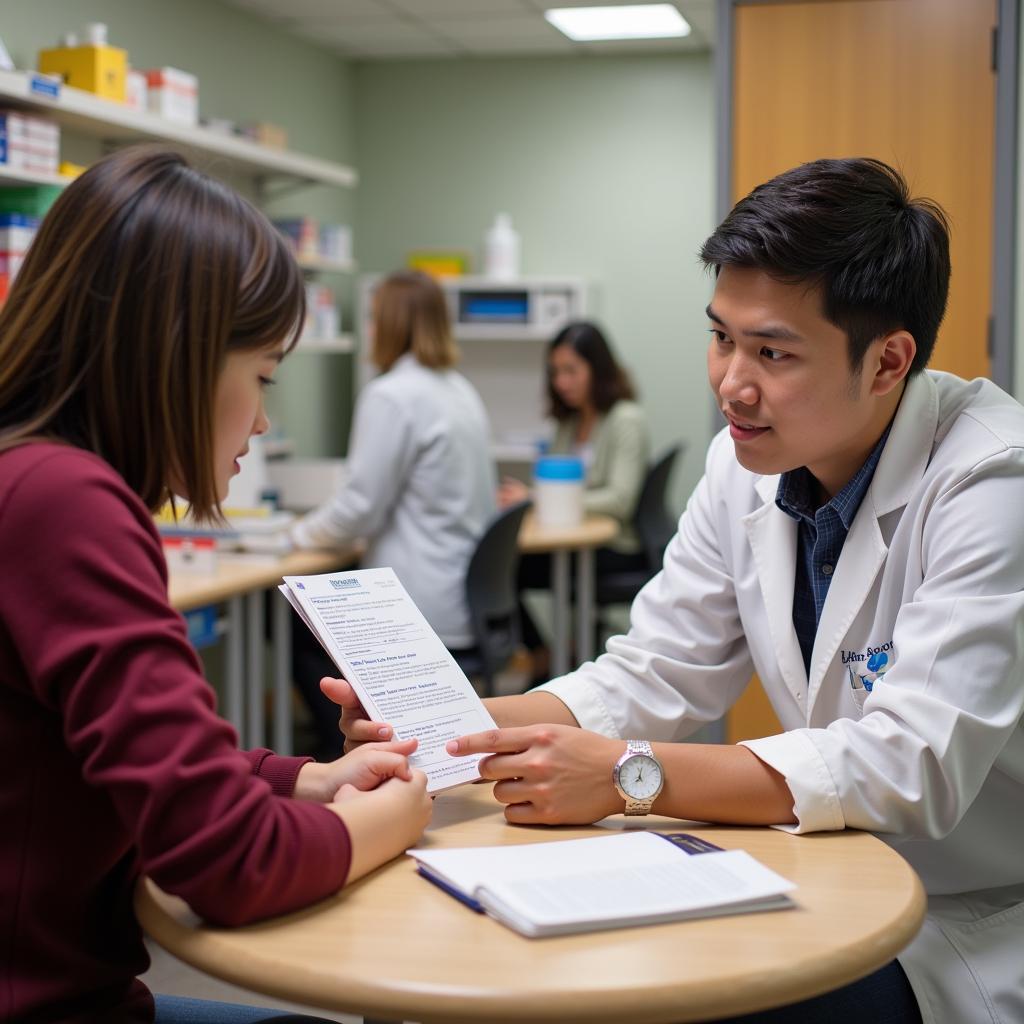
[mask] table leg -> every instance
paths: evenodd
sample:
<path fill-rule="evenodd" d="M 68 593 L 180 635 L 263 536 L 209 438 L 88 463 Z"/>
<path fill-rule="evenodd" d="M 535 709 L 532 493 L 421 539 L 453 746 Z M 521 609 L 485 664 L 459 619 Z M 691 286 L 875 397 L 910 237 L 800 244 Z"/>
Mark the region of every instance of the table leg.
<path fill-rule="evenodd" d="M 246 636 L 247 656 L 246 660 L 247 724 L 247 736 L 246 745 L 250 747 L 265 747 L 264 672 L 264 604 L 263 591 L 255 590 L 246 595 Z"/>
<path fill-rule="evenodd" d="M 289 756 L 292 752 L 291 658 L 291 623 L 290 606 L 280 594 L 272 591 L 273 613 L 272 633 L 274 646 L 274 698 L 273 749 L 280 755 Z"/>
<path fill-rule="evenodd" d="M 569 671 L 570 621 L 570 598 L 569 587 L 570 577 L 569 552 L 565 549 L 553 551 L 552 556 L 553 635 L 552 666 L 552 678 L 563 675 Z"/>
<path fill-rule="evenodd" d="M 577 665 L 592 660 L 594 655 L 594 549 L 586 548 L 578 551 L 576 557 L 576 600 L 577 646 L 576 651 Z"/>
<path fill-rule="evenodd" d="M 244 685 L 244 599 L 239 595 L 227 601 L 227 615 L 228 619 L 226 649 L 226 661 L 225 676 L 226 680 L 225 705 L 226 717 L 238 733 L 240 746 L 246 747 L 243 707 Z"/>

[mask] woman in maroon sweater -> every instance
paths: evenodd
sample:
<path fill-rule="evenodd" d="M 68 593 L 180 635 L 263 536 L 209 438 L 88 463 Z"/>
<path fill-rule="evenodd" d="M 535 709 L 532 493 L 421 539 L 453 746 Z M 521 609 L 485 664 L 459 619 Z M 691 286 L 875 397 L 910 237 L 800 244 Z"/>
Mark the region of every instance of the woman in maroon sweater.
<path fill-rule="evenodd" d="M 235 732 L 219 716 L 180 617 L 168 604 L 166 566 L 151 514 L 173 494 L 184 496 L 198 516 L 216 514 L 251 436 L 268 429 L 262 398 L 303 319 L 303 284 L 293 259 L 265 218 L 231 190 L 195 171 L 175 153 L 145 147 L 120 152 L 97 163 L 66 189 L 44 221 L 0 316 L 0 1021 L 146 1022 L 154 1020 L 154 1001 L 137 977 L 149 964 L 132 908 L 133 885 L 141 871 L 218 925 L 237 925 L 304 906 L 333 892 L 415 843 L 430 815 L 424 777 L 406 764 L 414 743 L 377 744 L 328 764 L 237 749 Z M 204 1007 L 203 1021 L 244 1019 Z M 155 1018 L 162 1023 L 180 1019 L 158 1000 Z"/>

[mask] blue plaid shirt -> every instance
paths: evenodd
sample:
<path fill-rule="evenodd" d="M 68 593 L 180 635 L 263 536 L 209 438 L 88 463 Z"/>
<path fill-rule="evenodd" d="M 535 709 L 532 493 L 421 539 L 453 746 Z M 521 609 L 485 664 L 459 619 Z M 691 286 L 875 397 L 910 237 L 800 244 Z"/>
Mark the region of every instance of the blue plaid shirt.
<path fill-rule="evenodd" d="M 863 465 L 839 493 L 822 506 L 817 508 L 817 485 L 806 466 L 781 474 L 775 501 L 778 507 L 798 522 L 798 546 L 793 605 L 793 620 L 806 668 L 809 674 L 814 640 L 832 577 L 852 522 L 871 482 L 889 433 L 888 427 Z"/>

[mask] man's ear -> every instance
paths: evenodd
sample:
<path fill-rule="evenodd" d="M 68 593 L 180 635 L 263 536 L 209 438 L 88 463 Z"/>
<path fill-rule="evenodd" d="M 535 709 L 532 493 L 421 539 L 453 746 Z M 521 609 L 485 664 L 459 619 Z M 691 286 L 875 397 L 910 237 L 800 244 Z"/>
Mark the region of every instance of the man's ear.
<path fill-rule="evenodd" d="M 910 371 L 916 351 L 916 342 L 910 333 L 903 329 L 890 332 L 875 340 L 869 350 L 873 375 L 871 386 L 871 395 L 882 396 L 888 394 L 904 380 Z"/>

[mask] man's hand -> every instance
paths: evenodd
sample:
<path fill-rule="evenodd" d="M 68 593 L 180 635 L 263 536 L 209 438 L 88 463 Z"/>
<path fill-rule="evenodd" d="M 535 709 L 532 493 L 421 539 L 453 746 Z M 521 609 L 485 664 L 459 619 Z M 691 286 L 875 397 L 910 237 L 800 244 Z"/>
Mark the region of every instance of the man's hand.
<path fill-rule="evenodd" d="M 383 782 L 393 777 L 408 782 L 412 777 L 412 771 L 406 758 L 416 750 L 417 739 L 408 740 L 366 744 L 330 763 L 321 764 L 313 762 L 303 765 L 298 774 L 293 795 L 295 798 L 328 803 L 360 791 L 374 790 Z"/>
<path fill-rule="evenodd" d="M 338 727 L 345 737 L 344 750 L 350 752 L 365 743 L 390 739 L 393 733 L 391 726 L 385 723 L 373 722 L 367 716 L 354 690 L 346 680 L 328 677 L 320 679 L 320 686 L 323 693 L 342 709 Z"/>
<path fill-rule="evenodd" d="M 491 754 L 479 763 L 482 778 L 496 780 L 494 796 L 506 806 L 505 815 L 508 822 L 520 824 L 587 824 L 623 810 L 624 802 L 615 789 L 612 779 L 612 768 L 625 749 L 624 741 L 610 739 L 577 727 L 547 724 L 491 730 L 449 741 L 446 750 L 454 756 L 481 753 Z"/>

